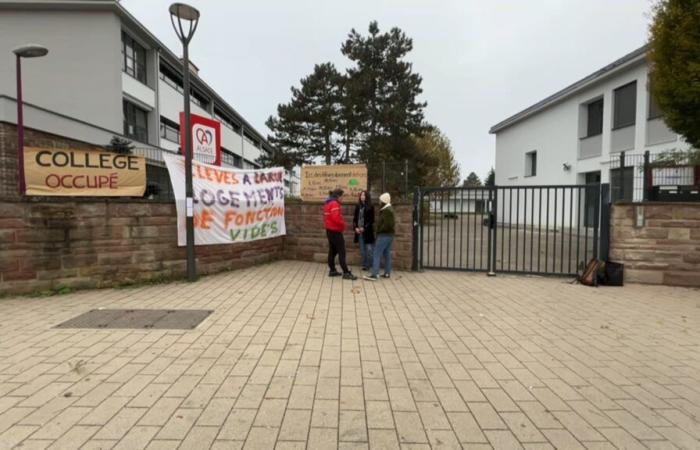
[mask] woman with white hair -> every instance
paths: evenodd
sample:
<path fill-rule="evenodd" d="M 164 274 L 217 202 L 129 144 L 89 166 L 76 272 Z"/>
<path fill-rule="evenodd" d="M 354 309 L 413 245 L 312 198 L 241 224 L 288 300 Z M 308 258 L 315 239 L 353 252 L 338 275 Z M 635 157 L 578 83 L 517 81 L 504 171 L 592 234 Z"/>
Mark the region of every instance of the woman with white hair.
<path fill-rule="evenodd" d="M 378 280 L 379 276 L 380 260 L 384 256 L 384 271 L 383 278 L 390 278 L 392 268 L 391 251 L 395 233 L 395 217 L 393 209 L 391 205 L 391 198 L 389 193 L 383 193 L 379 198 L 381 206 L 376 224 L 376 233 L 377 235 L 374 248 L 371 274 L 364 277 L 367 280 L 374 281 Z"/>

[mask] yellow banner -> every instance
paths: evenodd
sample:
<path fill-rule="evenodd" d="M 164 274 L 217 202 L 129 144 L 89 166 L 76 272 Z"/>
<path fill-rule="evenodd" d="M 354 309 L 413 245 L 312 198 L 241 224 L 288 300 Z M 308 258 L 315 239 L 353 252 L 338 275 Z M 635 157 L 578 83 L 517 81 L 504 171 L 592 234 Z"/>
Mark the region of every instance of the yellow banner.
<path fill-rule="evenodd" d="M 142 197 L 146 186 L 146 165 L 145 158 L 141 156 L 119 154 L 110 152 L 67 149 L 53 149 L 24 147 L 24 167 L 26 186 L 26 195 L 47 196 L 127 196 Z"/>
<path fill-rule="evenodd" d="M 301 176 L 301 196 L 304 201 L 321 201 L 326 199 L 330 191 L 337 188 L 343 189 L 346 198 L 355 198 L 359 196 L 360 192 L 367 189 L 367 167 L 362 164 L 357 164 L 353 165 L 331 165 L 303 166 Z"/>

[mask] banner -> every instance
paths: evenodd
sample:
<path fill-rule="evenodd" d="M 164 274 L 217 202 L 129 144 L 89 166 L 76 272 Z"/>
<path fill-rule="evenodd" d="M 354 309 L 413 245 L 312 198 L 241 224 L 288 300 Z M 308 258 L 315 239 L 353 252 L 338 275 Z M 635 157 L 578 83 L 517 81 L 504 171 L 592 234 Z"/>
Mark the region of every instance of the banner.
<path fill-rule="evenodd" d="M 367 167 L 362 164 L 356 164 L 354 165 L 327 165 L 303 166 L 301 174 L 301 196 L 304 201 L 323 201 L 328 197 L 329 191 L 338 188 L 343 188 L 346 198 L 354 198 L 359 196 L 360 192 L 367 189 Z"/>
<path fill-rule="evenodd" d="M 192 141 L 193 159 L 199 161 L 219 166 L 221 165 L 221 126 L 220 122 L 201 116 L 194 114 L 190 114 L 191 135 Z M 185 119 L 184 112 L 180 112 L 180 134 L 181 152 L 184 156 L 185 141 Z"/>
<path fill-rule="evenodd" d="M 93 150 L 55 149 L 24 147 L 24 172 L 26 184 L 26 196 L 124 196 L 143 197 L 146 185 L 146 163 L 144 157 L 140 156 Z"/>
<path fill-rule="evenodd" d="M 179 246 L 186 246 L 186 217 L 188 213 L 194 217 L 195 245 L 204 245 L 246 242 L 286 235 L 284 196 L 284 168 L 278 168 L 255 170 L 248 170 L 225 168 L 193 161 L 192 166 L 193 188 L 193 202 L 189 209 L 186 203 L 185 186 L 185 161 L 183 156 L 163 154 L 168 169 L 176 201 Z"/>

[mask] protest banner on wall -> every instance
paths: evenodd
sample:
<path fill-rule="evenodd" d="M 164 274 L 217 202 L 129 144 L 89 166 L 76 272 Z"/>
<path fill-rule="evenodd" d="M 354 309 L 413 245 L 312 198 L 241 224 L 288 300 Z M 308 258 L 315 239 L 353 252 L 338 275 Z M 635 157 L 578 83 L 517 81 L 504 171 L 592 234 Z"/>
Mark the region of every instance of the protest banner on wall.
<path fill-rule="evenodd" d="M 347 198 L 359 196 L 360 192 L 367 189 L 367 166 L 360 164 L 355 165 L 331 165 L 303 166 L 301 174 L 301 196 L 304 201 L 320 201 L 325 200 L 328 196 L 329 191 L 338 188 L 343 189 Z"/>
<path fill-rule="evenodd" d="M 146 185 L 146 163 L 144 157 L 140 156 L 92 150 L 56 149 L 24 147 L 24 172 L 26 184 L 26 196 L 128 196 L 143 197 Z"/>
<path fill-rule="evenodd" d="M 193 161 L 192 166 L 193 188 L 193 207 L 192 211 L 195 229 L 195 245 L 203 245 L 245 242 L 282 236 L 286 234 L 284 197 L 284 168 L 246 170 L 220 167 Z M 183 156 L 165 154 L 164 158 L 168 169 L 176 201 L 178 232 L 178 246 L 186 245 L 186 226 L 185 161 Z"/>

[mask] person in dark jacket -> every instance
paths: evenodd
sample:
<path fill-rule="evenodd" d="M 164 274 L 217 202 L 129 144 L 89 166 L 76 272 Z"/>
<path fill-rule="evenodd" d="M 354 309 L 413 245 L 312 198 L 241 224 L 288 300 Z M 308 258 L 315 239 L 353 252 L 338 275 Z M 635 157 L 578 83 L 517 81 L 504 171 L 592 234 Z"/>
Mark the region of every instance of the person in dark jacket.
<path fill-rule="evenodd" d="M 346 263 L 346 256 L 345 243 L 343 233 L 345 229 L 345 222 L 341 211 L 340 200 L 343 195 L 343 189 L 337 189 L 330 192 L 324 207 L 324 224 L 329 244 L 328 262 L 329 270 L 329 276 L 333 277 L 342 275 L 336 270 L 335 259 L 337 254 L 343 273 L 343 279 L 356 280 L 357 278 L 349 269 Z"/>
<path fill-rule="evenodd" d="M 373 262 L 371 274 L 364 277 L 367 280 L 374 281 L 378 280 L 379 275 L 380 261 L 384 256 L 384 271 L 383 278 L 390 278 L 392 269 L 391 250 L 395 233 L 395 217 L 393 208 L 391 204 L 390 194 L 384 192 L 380 197 L 381 208 L 379 212 L 376 229 L 377 236 L 374 249 L 373 258 Z"/>
<path fill-rule="evenodd" d="M 368 270 L 372 262 L 372 251 L 375 240 L 374 233 L 374 208 L 372 204 L 370 194 L 366 191 L 361 191 L 358 203 L 355 208 L 353 220 L 353 228 L 355 232 L 354 242 L 359 244 L 361 259 L 362 270 Z"/>

